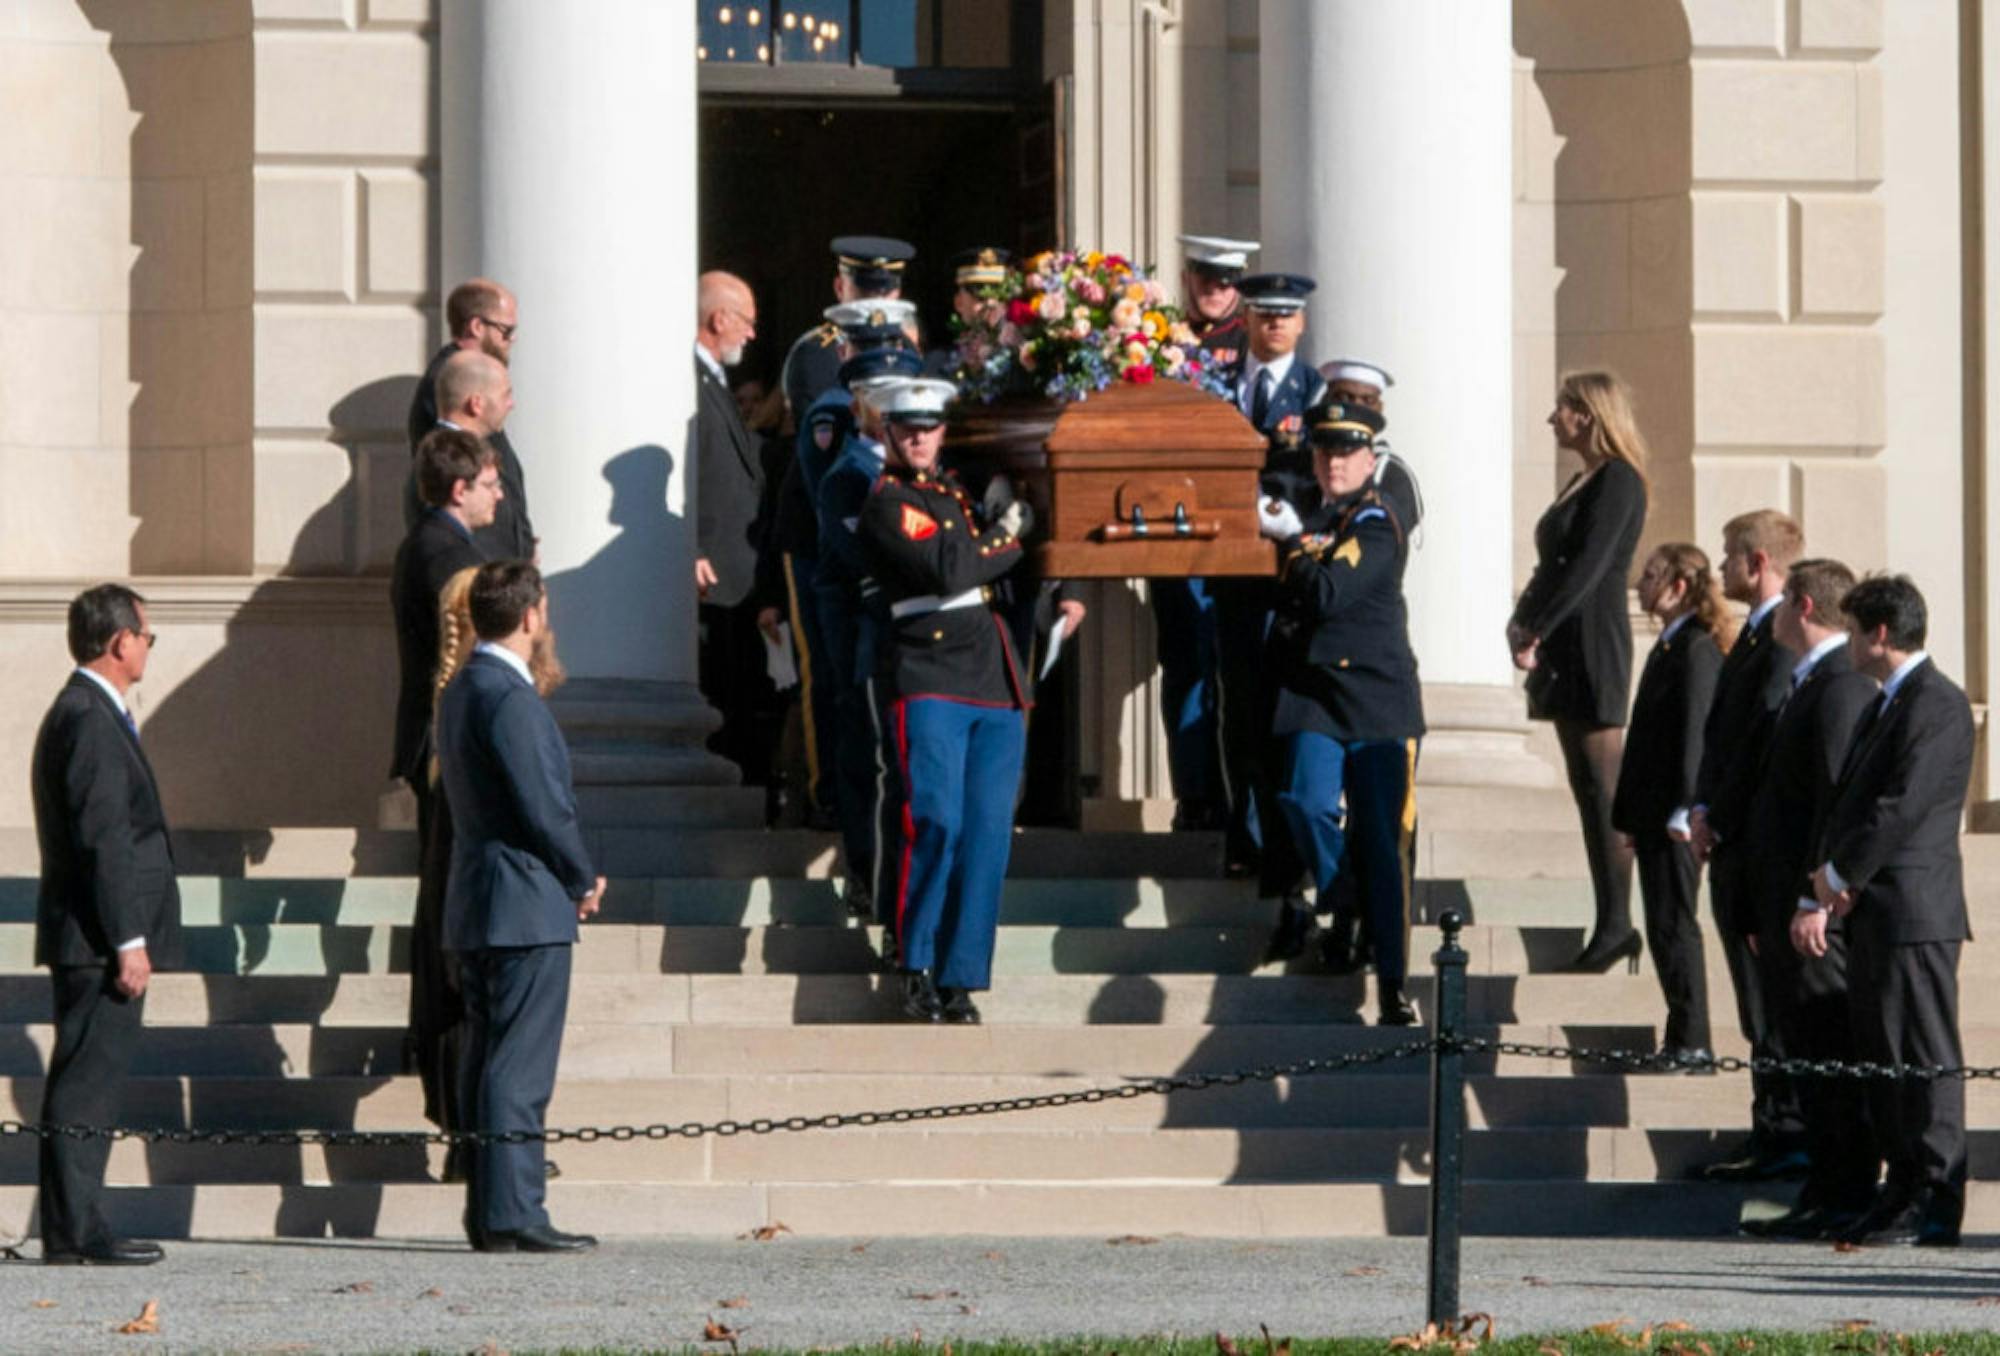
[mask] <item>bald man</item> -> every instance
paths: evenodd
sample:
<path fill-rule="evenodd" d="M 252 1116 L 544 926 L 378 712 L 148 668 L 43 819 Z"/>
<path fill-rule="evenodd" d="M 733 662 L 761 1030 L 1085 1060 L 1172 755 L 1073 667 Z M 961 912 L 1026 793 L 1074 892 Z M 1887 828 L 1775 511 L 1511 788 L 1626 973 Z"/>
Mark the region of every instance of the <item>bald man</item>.
<path fill-rule="evenodd" d="M 726 369 L 739 362 L 756 332 L 757 306 L 745 281 L 725 272 L 707 272 L 699 278 L 695 355 L 698 390 L 695 489 L 697 507 L 695 581 L 701 604 L 700 678 L 702 691 L 723 716 L 723 726 L 710 741 L 710 748 L 741 766 L 747 784 L 765 781 L 772 742 L 755 718 L 766 665 L 756 623 L 759 556 L 764 534 L 760 512 L 764 475 L 759 445 L 742 420 L 730 390 Z"/>
<path fill-rule="evenodd" d="M 408 433 L 412 454 L 425 435 L 441 423 L 457 423 L 450 416 L 451 403 L 440 403 L 437 385 L 445 365 L 457 354 L 482 355 L 506 373 L 518 323 L 517 301 L 508 289 L 491 279 L 472 278 L 454 288 L 447 298 L 445 310 L 450 339 L 434 356 L 418 384 L 409 413 Z M 497 425 L 485 435 L 497 454 L 504 496 L 493 524 L 474 533 L 485 557 L 533 559 L 537 552 L 521 464 L 504 429 Z M 405 528 L 412 527 L 425 510 L 417 490 L 414 467 L 404 493 Z"/>

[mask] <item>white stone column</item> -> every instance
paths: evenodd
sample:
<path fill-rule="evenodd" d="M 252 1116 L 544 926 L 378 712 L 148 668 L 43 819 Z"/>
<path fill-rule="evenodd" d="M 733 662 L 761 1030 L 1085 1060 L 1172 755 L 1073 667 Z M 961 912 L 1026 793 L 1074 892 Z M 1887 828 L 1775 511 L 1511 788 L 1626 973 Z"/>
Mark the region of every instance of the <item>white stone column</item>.
<path fill-rule="evenodd" d="M 1318 360 L 1348 355 L 1381 363 L 1397 378 L 1387 400 L 1390 441 L 1418 472 L 1428 503 L 1406 576 L 1412 626 L 1434 738 L 1424 751 L 1426 780 L 1539 780 L 1529 765 L 1481 767 L 1502 742 L 1519 749 L 1522 713 L 1502 635 L 1512 598 L 1512 66 L 1510 5 L 1447 0 L 1260 0 L 1260 268 L 1304 273 L 1317 279 L 1304 346 Z"/>
<path fill-rule="evenodd" d="M 509 428 L 523 464 L 562 656 L 572 676 L 556 702 L 575 749 L 577 779 L 586 814 L 601 825 L 735 818 L 744 798 L 688 788 L 733 784 L 736 770 L 700 746 L 717 719 L 697 692 L 696 602 L 692 581 L 694 377 L 697 261 L 696 30 L 694 8 L 677 0 L 594 0 L 586 6 L 534 0 L 442 0 L 440 50 L 442 262 L 446 285 L 476 274 L 494 277 L 517 294 L 521 327 L 511 360 L 517 403 Z"/>

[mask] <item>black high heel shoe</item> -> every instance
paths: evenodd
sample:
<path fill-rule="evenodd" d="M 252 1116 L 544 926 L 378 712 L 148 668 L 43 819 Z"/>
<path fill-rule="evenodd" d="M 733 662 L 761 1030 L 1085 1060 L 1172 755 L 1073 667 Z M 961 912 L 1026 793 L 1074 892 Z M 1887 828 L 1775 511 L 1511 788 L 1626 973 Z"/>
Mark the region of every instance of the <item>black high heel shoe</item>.
<path fill-rule="evenodd" d="M 1610 940 L 1601 935 L 1593 937 L 1568 968 L 1574 973 L 1606 973 L 1621 959 L 1627 961 L 1629 973 L 1637 973 L 1643 945 L 1642 937 L 1636 929 L 1627 928 L 1623 934 Z"/>

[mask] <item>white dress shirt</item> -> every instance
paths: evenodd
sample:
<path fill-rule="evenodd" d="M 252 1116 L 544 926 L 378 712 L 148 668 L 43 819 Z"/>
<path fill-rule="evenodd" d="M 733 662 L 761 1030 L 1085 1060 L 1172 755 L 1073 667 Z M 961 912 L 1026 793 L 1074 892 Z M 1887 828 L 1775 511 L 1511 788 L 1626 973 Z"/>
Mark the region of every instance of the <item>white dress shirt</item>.
<path fill-rule="evenodd" d="M 1254 408 L 1255 396 L 1261 373 L 1267 371 L 1271 374 L 1271 399 L 1286 379 L 1296 359 L 1296 353 L 1289 353 L 1276 357 L 1267 364 L 1246 351 L 1244 358 L 1242 384 L 1238 394 L 1239 408 L 1247 417 Z"/>
<path fill-rule="evenodd" d="M 695 346 L 695 352 L 698 359 L 724 388 L 729 388 L 725 369 L 716 356 L 698 342 Z"/>
<path fill-rule="evenodd" d="M 482 640 L 475 647 L 475 654 L 486 654 L 495 657 L 508 665 L 533 687 L 534 684 L 532 673 L 526 660 L 512 650 L 498 643 Z"/>

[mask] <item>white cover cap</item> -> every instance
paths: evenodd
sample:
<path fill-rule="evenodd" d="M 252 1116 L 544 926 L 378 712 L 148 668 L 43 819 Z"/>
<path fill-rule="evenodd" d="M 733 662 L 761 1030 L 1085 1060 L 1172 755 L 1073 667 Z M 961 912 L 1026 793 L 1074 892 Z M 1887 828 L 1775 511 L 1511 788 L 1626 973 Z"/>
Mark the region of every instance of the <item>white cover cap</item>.
<path fill-rule="evenodd" d="M 1177 238 L 1184 247 L 1188 261 L 1222 269 L 1247 269 L 1249 255 L 1260 250 L 1261 242 L 1191 234 L 1181 234 Z"/>

